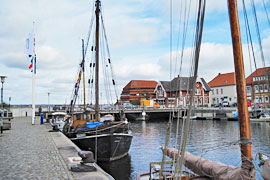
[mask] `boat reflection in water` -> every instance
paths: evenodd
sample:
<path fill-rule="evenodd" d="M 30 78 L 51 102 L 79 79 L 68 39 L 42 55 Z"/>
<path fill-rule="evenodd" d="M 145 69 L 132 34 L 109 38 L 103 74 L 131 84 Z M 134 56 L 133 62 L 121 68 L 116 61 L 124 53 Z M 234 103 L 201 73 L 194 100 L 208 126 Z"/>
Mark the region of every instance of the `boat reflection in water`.
<path fill-rule="evenodd" d="M 98 165 L 104 170 L 112 176 L 113 176 L 114 179 L 119 180 L 125 180 L 132 179 L 131 175 L 133 170 L 131 166 L 131 159 L 130 155 L 127 155 L 127 156 L 123 158 L 116 161 L 110 162 L 98 162 Z"/>

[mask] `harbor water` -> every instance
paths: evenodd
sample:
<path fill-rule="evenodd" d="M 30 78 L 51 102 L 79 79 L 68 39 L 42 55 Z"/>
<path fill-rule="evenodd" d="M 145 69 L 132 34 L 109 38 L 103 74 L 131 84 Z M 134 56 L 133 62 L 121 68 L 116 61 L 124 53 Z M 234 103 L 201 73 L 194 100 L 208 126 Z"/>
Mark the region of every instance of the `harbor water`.
<path fill-rule="evenodd" d="M 137 174 L 144 173 L 149 171 L 149 163 L 155 161 L 162 161 L 162 154 L 160 147 L 164 145 L 168 120 L 160 120 L 158 121 L 154 121 L 144 122 L 146 121 L 131 122 L 133 138 L 132 144 L 128 156 L 120 160 L 110 163 L 106 162 L 98 164 L 117 180 L 135 180 Z M 239 129 L 237 121 L 223 121 L 201 120 L 192 120 L 190 128 L 190 133 L 187 145 L 187 151 L 192 153 L 214 161 L 218 161 L 222 163 L 239 167 L 241 163 L 239 144 L 237 142 L 239 139 Z M 254 160 L 258 164 L 255 158 L 257 153 L 260 152 L 270 155 L 270 124 L 265 122 L 258 123 L 251 123 L 252 147 Z M 171 133 L 170 147 L 175 147 L 176 124 L 177 120 L 174 120 Z M 258 170 L 257 171 L 257 179 L 262 179 Z"/>

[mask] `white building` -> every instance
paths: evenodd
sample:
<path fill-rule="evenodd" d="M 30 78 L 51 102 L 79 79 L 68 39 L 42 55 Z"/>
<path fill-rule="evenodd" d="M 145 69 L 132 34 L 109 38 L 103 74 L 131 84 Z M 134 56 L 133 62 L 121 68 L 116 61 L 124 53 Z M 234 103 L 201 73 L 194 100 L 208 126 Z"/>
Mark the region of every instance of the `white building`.
<path fill-rule="evenodd" d="M 224 101 L 228 101 L 230 103 L 228 104 L 236 103 L 237 101 L 236 84 L 235 77 L 235 73 L 233 72 L 231 73 L 227 73 L 223 74 L 219 73 L 215 78 L 208 83 L 212 90 L 211 95 L 211 104 L 223 103 L 222 102 L 222 98 L 226 97 L 225 98 Z"/>

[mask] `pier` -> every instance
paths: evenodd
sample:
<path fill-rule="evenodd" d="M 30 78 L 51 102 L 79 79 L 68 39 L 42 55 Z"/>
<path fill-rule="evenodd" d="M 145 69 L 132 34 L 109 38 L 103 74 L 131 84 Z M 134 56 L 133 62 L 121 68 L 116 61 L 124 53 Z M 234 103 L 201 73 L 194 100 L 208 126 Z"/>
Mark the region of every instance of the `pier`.
<path fill-rule="evenodd" d="M 35 125 L 31 125 L 31 117 L 17 117 L 12 120 L 12 128 L 0 135 L 0 160 L 1 164 L 0 169 L 1 179 L 46 179 L 77 180 L 90 179 L 113 180 L 111 176 L 103 171 L 95 162 L 93 166 L 98 170 L 94 172 L 71 172 L 70 169 L 71 165 L 79 164 L 79 160 L 78 152 L 80 149 L 76 146 L 65 136 L 60 132 L 49 132 L 51 128 L 50 124 L 46 124 L 40 125 L 38 119 L 35 123 Z"/>
<path fill-rule="evenodd" d="M 179 117 L 185 117 L 187 108 L 139 108 L 136 108 L 132 109 L 126 109 L 124 110 L 127 118 L 131 121 L 140 120 L 150 120 L 169 119 L 170 114 L 172 113 L 173 117 L 177 118 L 179 113 Z M 237 111 L 238 110 L 234 107 L 218 108 L 198 107 L 193 109 L 193 116 L 197 116 L 200 120 L 207 119 L 219 120 L 222 119 L 226 119 L 230 120 L 235 118 L 234 117 L 233 113 Z M 107 113 L 114 114 L 118 114 L 120 110 L 101 110 L 100 113 L 103 114 L 109 114 Z M 144 116 L 145 118 L 142 117 Z"/>

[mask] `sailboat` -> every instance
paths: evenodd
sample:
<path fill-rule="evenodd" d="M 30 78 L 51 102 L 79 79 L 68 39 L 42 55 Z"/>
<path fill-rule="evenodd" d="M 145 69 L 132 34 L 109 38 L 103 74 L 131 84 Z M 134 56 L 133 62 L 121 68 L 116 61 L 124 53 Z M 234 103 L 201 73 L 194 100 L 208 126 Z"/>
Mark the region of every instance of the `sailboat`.
<path fill-rule="evenodd" d="M 112 161 L 117 160 L 124 157 L 128 154 L 133 137 L 130 130 L 128 122 L 123 111 L 120 109 L 119 116 L 120 121 L 115 121 L 114 116 L 108 114 L 103 117 L 100 117 L 99 99 L 99 74 L 100 38 L 99 36 L 102 32 L 106 36 L 104 27 L 100 33 L 100 18 L 102 18 L 100 9 L 101 5 L 100 0 L 95 0 L 95 22 L 96 26 L 95 31 L 95 48 L 92 47 L 92 51 L 95 51 L 95 62 L 89 65 L 95 68 L 95 106 L 94 110 L 86 107 L 85 98 L 85 84 L 84 87 L 84 103 L 83 112 L 78 112 L 74 111 L 75 104 L 78 94 L 81 78 L 82 75 L 85 82 L 84 71 L 84 61 L 86 51 L 84 49 L 84 41 L 82 41 L 82 52 L 83 56 L 80 70 L 78 76 L 74 89 L 74 94 L 70 106 L 71 110 L 70 111 L 72 118 L 66 124 L 64 132 L 80 149 L 93 152 L 97 161 Z M 114 79 L 113 84 L 115 85 Z"/>
<path fill-rule="evenodd" d="M 156 179 L 163 180 L 168 180 L 204 179 L 204 180 L 208 179 L 229 180 L 227 179 L 238 180 L 248 179 L 251 180 L 256 179 L 256 173 L 253 161 L 251 143 L 250 124 L 248 114 L 247 100 L 244 67 L 239 20 L 238 13 L 237 0 L 228 0 L 228 5 L 232 40 L 235 71 L 236 77 L 238 114 L 239 120 L 240 138 L 239 142 L 240 146 L 242 164 L 240 168 L 226 165 L 219 162 L 214 162 L 192 154 L 186 151 L 186 146 L 191 116 L 192 103 L 189 104 L 189 109 L 187 119 L 185 123 L 186 128 L 182 136 L 182 143 L 179 149 L 168 147 L 169 135 L 171 124 L 169 120 L 166 137 L 165 144 L 162 148 L 161 147 L 163 154 L 162 162 L 157 163 L 157 162 L 150 163 L 150 172 L 148 173 L 137 175 L 137 180 L 149 179 L 152 180 Z M 196 81 L 200 48 L 204 17 L 205 6 L 204 1 L 200 1 L 200 6 L 204 7 L 198 12 L 197 27 L 196 36 L 195 62 L 193 74 L 193 90 Z M 263 169 L 262 177 L 265 179 L 270 179 L 270 160 L 265 157 L 264 158 L 260 158 Z M 181 170 L 183 165 L 191 171 L 189 174 Z M 175 167 L 170 170 L 166 169 L 166 164 L 170 164 Z M 173 163 L 166 161 L 166 156 L 171 158 Z M 193 99 L 194 91 L 190 98 Z"/>

